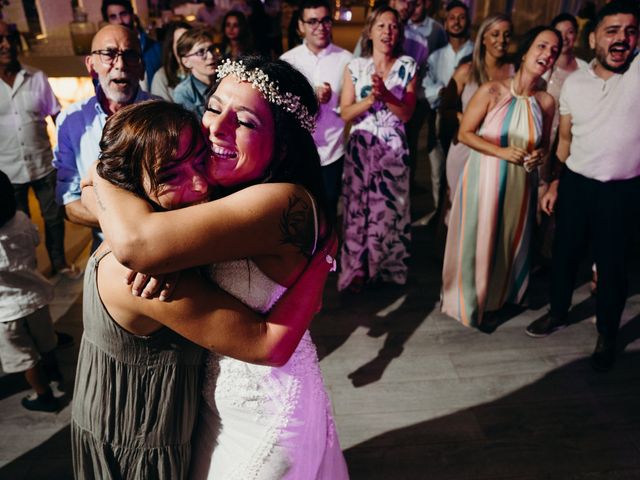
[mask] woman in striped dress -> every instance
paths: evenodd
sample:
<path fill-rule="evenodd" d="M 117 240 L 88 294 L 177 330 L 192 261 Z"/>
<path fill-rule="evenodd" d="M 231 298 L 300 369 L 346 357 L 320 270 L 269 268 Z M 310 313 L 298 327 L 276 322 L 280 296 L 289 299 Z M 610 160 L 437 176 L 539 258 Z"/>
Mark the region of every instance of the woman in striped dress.
<path fill-rule="evenodd" d="M 517 55 L 518 70 L 513 79 L 484 83 L 471 100 L 460 125 L 459 140 L 471 148 L 472 152 L 457 187 L 453 202 L 446 245 L 443 274 L 442 311 L 469 326 L 488 329 L 485 313 L 498 310 L 506 303 L 520 303 L 527 289 L 529 273 L 529 246 L 536 208 L 537 167 L 545 156 L 555 105 L 553 98 L 540 89 L 540 77 L 553 66 L 561 50 L 562 40 L 557 31 L 547 27 L 536 27 L 527 34 Z"/>

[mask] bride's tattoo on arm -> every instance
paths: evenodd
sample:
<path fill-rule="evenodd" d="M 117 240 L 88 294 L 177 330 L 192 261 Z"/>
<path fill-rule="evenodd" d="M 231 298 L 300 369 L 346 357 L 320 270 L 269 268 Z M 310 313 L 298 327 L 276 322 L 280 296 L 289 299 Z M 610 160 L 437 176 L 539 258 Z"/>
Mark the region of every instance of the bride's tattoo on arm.
<path fill-rule="evenodd" d="M 280 221 L 280 228 L 282 235 L 281 242 L 284 244 L 289 243 L 296 247 L 305 257 L 311 258 L 312 254 L 314 233 L 313 215 L 309 204 L 296 195 L 292 195 L 289 199 L 288 206 L 283 211 Z"/>

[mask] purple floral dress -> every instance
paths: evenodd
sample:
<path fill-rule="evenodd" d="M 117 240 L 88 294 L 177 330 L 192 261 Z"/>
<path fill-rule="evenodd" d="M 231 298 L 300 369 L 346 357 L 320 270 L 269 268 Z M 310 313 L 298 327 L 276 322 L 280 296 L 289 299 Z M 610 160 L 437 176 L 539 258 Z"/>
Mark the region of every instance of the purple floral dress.
<path fill-rule="evenodd" d="M 347 145 L 342 192 L 344 205 L 344 231 L 340 262 L 341 268 L 338 283 L 339 290 L 345 289 L 357 275 L 369 279 L 404 284 L 407 277 L 410 239 L 409 182 L 409 153 L 403 122 L 382 102 L 376 101 L 371 108 L 354 120 Z M 386 88 L 398 98 L 402 98 L 409 82 L 415 76 L 416 62 L 408 56 L 402 56 L 395 61 L 385 80 Z M 373 58 L 354 58 L 348 65 L 358 101 L 368 96 L 372 88 L 371 76 L 375 72 Z"/>

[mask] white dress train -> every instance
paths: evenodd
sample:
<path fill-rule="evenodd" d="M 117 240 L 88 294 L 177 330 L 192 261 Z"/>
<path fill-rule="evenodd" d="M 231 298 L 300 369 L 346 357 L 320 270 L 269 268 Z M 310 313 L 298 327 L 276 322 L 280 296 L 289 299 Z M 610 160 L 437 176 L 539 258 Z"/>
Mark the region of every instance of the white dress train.
<path fill-rule="evenodd" d="M 348 478 L 346 464 L 342 454 L 331 412 L 330 401 L 324 387 L 315 347 L 307 330 L 288 363 L 279 368 L 255 365 L 211 353 L 207 361 L 199 425 L 194 440 L 191 478 L 223 480 L 273 480 L 277 479 L 298 480 L 340 480 Z M 222 288 L 255 310 L 266 314 L 287 289 L 269 278 L 249 259 L 216 264 L 211 270 L 211 278 Z"/>

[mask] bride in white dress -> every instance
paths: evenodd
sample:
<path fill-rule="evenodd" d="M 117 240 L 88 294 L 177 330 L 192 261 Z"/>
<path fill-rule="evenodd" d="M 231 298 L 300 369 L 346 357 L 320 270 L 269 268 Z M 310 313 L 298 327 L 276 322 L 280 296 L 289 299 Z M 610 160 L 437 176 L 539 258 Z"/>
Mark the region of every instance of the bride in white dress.
<path fill-rule="evenodd" d="M 202 121 L 211 142 L 211 160 L 203 168 L 211 182 L 221 187 L 224 197 L 205 204 L 160 213 L 138 198 L 99 179 L 94 180 L 101 199 L 95 213 L 116 258 L 131 269 L 155 275 L 208 263 L 211 280 L 255 310 L 266 314 L 304 269 L 312 255 L 331 233 L 323 212 L 324 199 L 319 160 L 311 134 L 318 106 L 312 88 L 301 74 L 287 63 L 247 56 L 242 62 L 226 62 L 218 68 L 219 83 L 210 98 Z M 340 480 L 348 477 L 315 350 L 305 323 L 293 321 L 279 325 L 260 324 L 281 333 L 267 351 L 255 352 L 256 358 L 269 358 L 269 366 L 247 363 L 224 356 L 211 355 L 207 361 L 199 426 L 193 445 L 192 470 L 193 478 L 236 479 L 317 479 Z M 241 358 L 250 358 L 254 345 L 246 345 Z"/>

